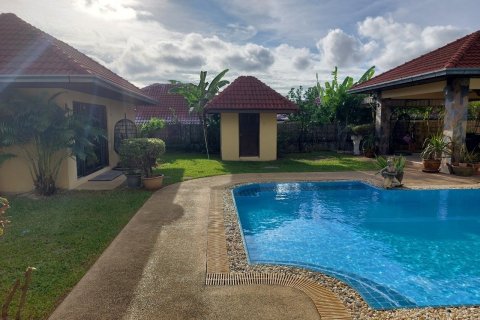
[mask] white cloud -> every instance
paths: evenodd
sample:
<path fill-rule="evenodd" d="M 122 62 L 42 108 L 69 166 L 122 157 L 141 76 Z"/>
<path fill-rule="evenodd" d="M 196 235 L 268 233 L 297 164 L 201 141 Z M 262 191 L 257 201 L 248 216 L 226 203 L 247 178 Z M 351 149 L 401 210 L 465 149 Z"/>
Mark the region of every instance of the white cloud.
<path fill-rule="evenodd" d="M 371 63 L 378 66 L 381 70 L 386 70 L 408 61 L 422 54 L 439 47 L 466 34 L 466 30 L 454 27 L 449 25 L 445 26 L 428 26 L 423 28 L 418 25 L 410 23 L 400 23 L 395 21 L 391 18 L 379 17 L 369 17 L 358 24 L 358 33 L 361 37 L 375 42 L 376 50 L 371 50 L 372 58 Z"/>
<path fill-rule="evenodd" d="M 317 47 L 322 56 L 323 61 L 327 65 L 343 67 L 353 65 L 362 62 L 363 46 L 359 39 L 351 35 L 346 34 L 342 29 L 335 29 L 334 30 L 330 30 L 326 36 L 317 42 Z"/>
<path fill-rule="evenodd" d="M 248 43 L 248 44 L 242 47 L 238 47 L 235 51 L 227 55 L 223 60 L 225 65 L 229 65 L 241 71 L 253 71 L 266 70 L 273 64 L 275 60 L 274 56 L 269 49 L 252 43 Z"/>

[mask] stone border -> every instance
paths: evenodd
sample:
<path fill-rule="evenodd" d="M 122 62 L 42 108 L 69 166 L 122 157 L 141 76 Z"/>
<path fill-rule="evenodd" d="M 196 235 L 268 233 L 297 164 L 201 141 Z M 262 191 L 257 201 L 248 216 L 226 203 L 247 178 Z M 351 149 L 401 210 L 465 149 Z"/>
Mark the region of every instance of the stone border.
<path fill-rule="evenodd" d="M 235 206 L 234 205 L 231 190 L 237 186 L 257 182 L 240 182 L 223 186 L 221 190 L 217 189 L 216 201 L 217 215 L 223 205 L 225 233 L 227 249 L 226 254 L 230 272 L 235 275 L 240 274 L 288 274 L 301 277 L 307 280 L 315 282 L 320 287 L 334 293 L 337 299 L 342 303 L 343 309 L 347 309 L 350 314 L 349 319 L 385 319 L 480 319 L 480 307 L 476 306 L 472 307 L 405 308 L 389 310 L 375 310 L 369 307 L 358 292 L 340 280 L 321 273 L 300 268 L 274 265 L 248 264 Z M 351 179 L 357 181 L 361 181 L 381 188 L 378 181 L 371 179 Z M 404 190 L 439 189 L 434 187 L 413 186 Z M 471 185 L 465 188 L 456 186 L 456 189 L 472 189 Z M 334 181 L 331 179 L 319 180 L 314 179 L 310 181 Z M 223 198 L 223 204 L 218 204 L 219 198 Z M 227 278 L 223 281 L 227 282 L 232 281 Z M 217 193 L 221 191 L 222 197 Z M 346 179 L 334 179 L 337 181 Z M 261 181 L 266 184 L 269 181 Z M 440 189 L 448 189 L 447 186 Z M 304 181 L 303 178 L 297 181 Z M 321 315 L 321 311 L 317 309 Z"/>

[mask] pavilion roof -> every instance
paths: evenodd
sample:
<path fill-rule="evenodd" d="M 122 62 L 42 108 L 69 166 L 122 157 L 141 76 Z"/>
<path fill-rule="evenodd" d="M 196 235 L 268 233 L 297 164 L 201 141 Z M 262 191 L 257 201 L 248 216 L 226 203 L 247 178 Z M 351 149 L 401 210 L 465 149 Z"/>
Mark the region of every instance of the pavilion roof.
<path fill-rule="evenodd" d="M 367 81 L 352 87 L 348 92 L 355 93 L 370 92 L 381 89 L 415 83 L 421 81 L 425 82 L 432 81 L 436 78 L 450 76 L 480 76 L 480 30 L 445 45 L 439 48 L 414 59 L 381 74 Z"/>

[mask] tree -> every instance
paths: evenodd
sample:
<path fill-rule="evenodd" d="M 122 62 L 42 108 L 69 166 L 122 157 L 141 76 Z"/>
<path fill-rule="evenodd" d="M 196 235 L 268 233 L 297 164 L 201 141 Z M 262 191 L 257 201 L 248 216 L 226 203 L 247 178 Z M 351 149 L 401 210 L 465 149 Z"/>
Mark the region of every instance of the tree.
<path fill-rule="evenodd" d="M 62 108 L 55 103 L 54 99 L 62 93 L 58 93 L 50 97 L 44 94 L 34 96 L 14 91 L 4 95 L 0 99 L 0 146 L 17 146 L 22 150 L 20 155 L 27 160 L 32 178 L 36 189 L 41 195 L 52 195 L 56 190 L 56 180 L 62 163 L 66 158 L 71 156 L 83 159 L 88 155 L 94 157 L 92 141 L 104 133 L 94 127 L 87 121 L 79 116 L 74 114 L 67 108 Z"/>
<path fill-rule="evenodd" d="M 299 107 L 298 112 L 289 115 L 289 120 L 297 122 L 300 128 L 297 142 L 300 153 L 304 151 L 304 142 L 306 134 L 316 125 L 320 123 L 324 123 L 324 117 L 317 105 L 318 92 L 316 87 L 311 87 L 306 90 L 301 86 L 297 88 L 291 88 L 287 96 L 292 101 Z"/>
<path fill-rule="evenodd" d="M 189 83 L 184 83 L 174 80 L 169 81 L 175 85 L 169 92 L 182 95 L 186 100 L 189 106 L 191 112 L 195 112 L 199 115 L 202 126 L 207 157 L 209 160 L 209 153 L 207 131 L 208 119 L 204 109 L 207 103 L 218 93 L 219 89 L 228 84 L 230 82 L 222 79 L 229 69 L 225 69 L 216 76 L 214 78 L 210 83 L 206 81 L 207 71 L 200 71 L 200 82 L 196 85 Z"/>
<path fill-rule="evenodd" d="M 361 124 L 372 120 L 372 113 L 370 109 L 364 108 L 361 106 L 365 95 L 353 95 L 346 92 L 355 85 L 366 81 L 372 78 L 375 70 L 375 66 L 372 66 L 361 76 L 359 80 L 355 82 L 352 77 L 348 76 L 340 83 L 338 79 L 338 69 L 336 66 L 331 74 L 332 74 L 333 78 L 330 82 L 326 80 L 323 87 L 318 80 L 318 73 L 317 76 L 317 90 L 319 94 L 320 103 L 322 108 L 326 109 L 328 114 L 330 114 L 331 122 L 338 124 L 346 128 L 351 124 Z M 344 130 L 340 133 L 339 141 L 343 141 L 347 132 L 348 131 Z"/>

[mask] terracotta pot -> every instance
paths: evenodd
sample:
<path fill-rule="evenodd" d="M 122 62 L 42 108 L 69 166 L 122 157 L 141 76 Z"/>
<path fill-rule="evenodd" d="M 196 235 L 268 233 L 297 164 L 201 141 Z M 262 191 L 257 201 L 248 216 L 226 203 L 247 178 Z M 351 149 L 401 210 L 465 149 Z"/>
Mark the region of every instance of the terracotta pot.
<path fill-rule="evenodd" d="M 143 182 L 144 188 L 148 190 L 157 190 L 161 188 L 162 186 L 164 175 L 160 175 L 151 177 L 147 178 L 142 178 Z"/>
<path fill-rule="evenodd" d="M 398 173 L 397 173 L 396 177 L 399 182 L 402 183 L 404 176 L 404 172 L 400 172 Z"/>
<path fill-rule="evenodd" d="M 441 160 L 434 159 L 436 160 L 428 159 L 424 159 L 423 162 L 424 168 L 423 170 L 424 172 L 435 173 L 439 172 L 440 167 L 441 163 Z"/>

